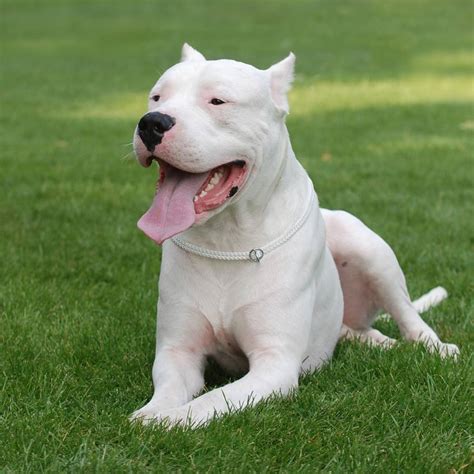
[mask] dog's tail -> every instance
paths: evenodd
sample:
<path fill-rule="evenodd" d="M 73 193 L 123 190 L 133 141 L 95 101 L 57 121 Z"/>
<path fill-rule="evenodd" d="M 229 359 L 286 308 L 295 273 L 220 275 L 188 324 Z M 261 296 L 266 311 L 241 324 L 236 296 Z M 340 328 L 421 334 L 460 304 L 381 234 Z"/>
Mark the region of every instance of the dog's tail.
<path fill-rule="evenodd" d="M 438 286 L 419 298 L 413 302 L 414 307 L 418 313 L 422 313 L 435 306 L 439 304 L 449 296 L 445 288 Z"/>
<path fill-rule="evenodd" d="M 439 286 L 434 288 L 427 293 L 423 295 L 419 298 L 413 301 L 412 303 L 418 313 L 422 313 L 439 304 L 449 296 L 445 288 Z M 386 314 L 381 314 L 378 319 L 388 319 L 390 315 Z"/>

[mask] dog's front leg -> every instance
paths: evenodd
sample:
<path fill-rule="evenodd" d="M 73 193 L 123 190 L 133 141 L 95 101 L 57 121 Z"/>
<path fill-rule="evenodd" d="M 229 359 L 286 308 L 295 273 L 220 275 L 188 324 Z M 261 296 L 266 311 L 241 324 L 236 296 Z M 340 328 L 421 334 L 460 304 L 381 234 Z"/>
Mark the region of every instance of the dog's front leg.
<path fill-rule="evenodd" d="M 158 348 L 153 366 L 153 373 L 154 393 L 152 399 L 143 407 L 132 414 L 131 419 L 139 419 L 143 421 L 154 418 L 162 411 L 184 405 L 202 390 L 204 383 L 203 372 L 204 356 L 191 351 L 176 347 L 169 346 L 162 348 Z"/>
<path fill-rule="evenodd" d="M 300 362 L 294 355 L 282 350 L 270 350 L 262 350 L 252 354 L 249 358 L 250 370 L 244 377 L 223 387 L 211 391 L 176 409 L 164 411 L 153 421 L 163 421 L 171 425 L 182 424 L 188 424 L 194 427 L 204 424 L 216 416 L 252 405 L 263 399 L 268 398 L 271 394 L 286 395 L 293 389 L 297 387 Z"/>
<path fill-rule="evenodd" d="M 173 303 L 166 305 L 161 296 L 158 305 L 158 314 L 156 353 L 152 373 L 154 388 L 153 398 L 143 407 L 132 414 L 131 419 L 142 419 L 155 418 L 161 411 L 182 406 L 188 402 L 201 391 L 204 385 L 204 375 L 205 354 L 208 349 L 207 345 L 212 338 L 212 329 L 206 319 L 194 310 L 186 306 L 180 306 Z"/>

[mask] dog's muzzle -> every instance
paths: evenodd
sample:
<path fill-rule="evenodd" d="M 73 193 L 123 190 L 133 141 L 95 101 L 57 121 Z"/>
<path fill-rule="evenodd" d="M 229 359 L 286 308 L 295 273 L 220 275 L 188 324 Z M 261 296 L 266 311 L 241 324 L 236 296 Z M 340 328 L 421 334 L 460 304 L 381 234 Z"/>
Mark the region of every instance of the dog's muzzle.
<path fill-rule="evenodd" d="M 171 129 L 175 125 L 176 121 L 174 117 L 158 112 L 149 112 L 141 118 L 138 124 L 138 134 L 149 152 L 153 153 L 156 145 L 160 144 L 165 133 Z"/>

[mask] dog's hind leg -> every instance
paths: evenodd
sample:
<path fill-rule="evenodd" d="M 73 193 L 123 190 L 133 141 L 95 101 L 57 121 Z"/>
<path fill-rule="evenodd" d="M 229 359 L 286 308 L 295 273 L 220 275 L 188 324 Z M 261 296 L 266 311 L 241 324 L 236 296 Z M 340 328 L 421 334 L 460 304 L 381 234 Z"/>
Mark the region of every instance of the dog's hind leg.
<path fill-rule="evenodd" d="M 344 324 L 353 331 L 359 331 L 359 338 L 376 341 L 380 336 L 372 331 L 371 325 L 379 309 L 390 314 L 396 322 L 403 337 L 408 340 L 422 343 L 430 352 L 437 352 L 442 356 L 456 356 L 459 352 L 457 346 L 441 342 L 435 331 L 424 322 L 417 310 L 422 311 L 442 300 L 445 296 L 444 291 L 437 289 L 412 303 L 409 296 L 404 275 L 394 253 L 388 244 L 359 220 L 350 214 L 342 211 L 322 211 L 326 223 L 328 244 L 337 265 L 344 296 Z M 370 334 L 377 336 L 371 338 Z"/>
<path fill-rule="evenodd" d="M 400 269 L 398 279 L 393 281 L 384 278 L 378 281 L 376 285 L 376 291 L 381 307 L 391 315 L 396 322 L 403 337 L 408 340 L 421 343 L 431 352 L 438 352 L 442 357 L 451 356 L 458 356 L 459 350 L 455 344 L 443 343 L 433 329 L 422 319 L 417 310 L 416 305 L 423 309 L 420 303 L 412 303 L 409 297 L 404 277 Z"/>
<path fill-rule="evenodd" d="M 419 314 L 425 312 L 431 308 L 439 304 L 447 298 L 448 294 L 446 290 L 442 287 L 439 286 L 434 288 L 428 292 L 412 302 L 415 309 Z M 386 313 L 384 314 L 380 314 L 377 318 L 377 320 L 386 320 L 390 319 L 390 315 Z"/>
<path fill-rule="evenodd" d="M 386 336 L 376 329 L 370 327 L 366 329 L 353 329 L 343 323 L 340 334 L 340 339 L 351 340 L 356 340 L 363 343 L 366 343 L 371 346 L 377 346 L 383 348 L 389 348 L 393 346 L 397 341 L 387 336 Z"/>

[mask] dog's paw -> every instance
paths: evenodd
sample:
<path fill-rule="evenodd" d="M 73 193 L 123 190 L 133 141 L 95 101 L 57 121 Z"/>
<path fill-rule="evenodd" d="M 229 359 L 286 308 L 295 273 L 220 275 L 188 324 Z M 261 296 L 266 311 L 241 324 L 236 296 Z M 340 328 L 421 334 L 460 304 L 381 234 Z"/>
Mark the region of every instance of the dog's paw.
<path fill-rule="evenodd" d="M 437 341 L 430 344 L 427 344 L 427 348 L 431 353 L 435 353 L 439 354 L 441 358 L 451 357 L 456 360 L 460 353 L 460 351 L 457 345 L 449 343 L 444 343 Z"/>
<path fill-rule="evenodd" d="M 379 346 L 384 349 L 390 349 L 394 347 L 398 342 L 397 340 L 392 338 L 386 337 L 384 340 L 379 343 Z"/>
<path fill-rule="evenodd" d="M 443 343 L 432 330 L 430 333 L 425 331 L 420 333 L 412 333 L 407 335 L 406 338 L 416 343 L 424 345 L 429 352 L 433 354 L 439 354 L 440 358 L 445 358 L 450 357 L 455 359 L 460 355 L 460 351 L 457 345 L 449 343 Z"/>
<path fill-rule="evenodd" d="M 142 408 L 134 412 L 129 418 L 130 421 L 134 423 L 140 423 L 145 426 L 150 425 L 159 425 L 167 429 L 178 426 L 195 428 L 204 424 L 206 420 L 193 416 L 188 409 L 176 409 L 160 410 L 155 406 L 146 405 Z"/>
<path fill-rule="evenodd" d="M 129 422 L 138 422 L 144 424 L 148 424 L 159 418 L 160 410 L 155 404 L 149 403 L 139 409 L 133 412 L 129 417 Z"/>

